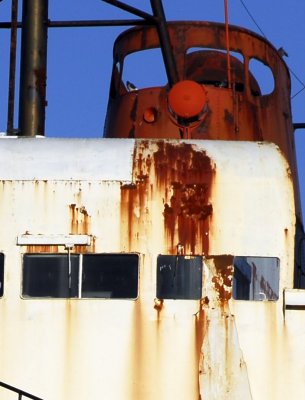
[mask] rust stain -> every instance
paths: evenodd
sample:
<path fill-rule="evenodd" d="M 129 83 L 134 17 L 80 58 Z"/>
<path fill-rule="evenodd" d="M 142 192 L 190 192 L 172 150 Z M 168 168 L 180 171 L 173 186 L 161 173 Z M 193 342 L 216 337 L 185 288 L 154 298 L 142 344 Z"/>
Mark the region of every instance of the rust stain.
<path fill-rule="evenodd" d="M 83 234 L 90 235 L 90 228 L 91 218 L 88 212 L 84 206 L 77 207 L 76 204 L 69 204 L 70 216 L 70 234 Z M 92 236 L 91 241 L 91 246 L 82 246 L 84 245 L 75 246 L 73 250 L 76 253 L 95 252 L 95 241 L 96 237 Z"/>
<path fill-rule="evenodd" d="M 34 71 L 36 79 L 35 82 L 36 88 L 40 94 L 42 98 L 45 98 L 46 90 L 46 69 L 44 68 L 39 68 L 41 69 L 37 69 Z"/>
<path fill-rule="evenodd" d="M 232 114 L 229 110 L 225 109 L 224 112 L 224 121 L 230 124 L 233 124 L 234 122 L 234 118 Z"/>
<path fill-rule="evenodd" d="M 164 303 L 164 299 L 161 299 L 155 298 L 154 303 L 154 310 L 155 308 L 158 312 L 162 310 Z"/>
<path fill-rule="evenodd" d="M 149 149 L 149 141 L 142 140 L 137 143 L 133 161 L 133 185 L 121 186 L 121 220 L 128 237 L 128 249 L 134 251 L 140 250 L 132 246 L 132 244 L 143 228 L 147 212 L 149 213 L 151 202 L 161 197 L 163 205 L 159 217 L 164 223 L 164 231 L 159 234 L 164 236 L 163 244 L 168 254 L 176 254 L 178 242 L 185 248 L 185 254 L 208 254 L 209 232 L 209 225 L 213 210 L 212 205 L 209 201 L 214 171 L 211 161 L 204 151 L 196 149 L 193 145 L 185 143 L 171 143 L 164 141 L 156 141 Z M 165 250 L 160 248 L 160 252 Z"/>
<path fill-rule="evenodd" d="M 77 219 L 76 204 L 71 204 L 70 206 L 69 204 L 71 219 L 71 234 L 76 234 L 78 230 L 77 227 L 78 223 Z"/>
<path fill-rule="evenodd" d="M 135 138 L 135 126 L 133 125 L 130 130 L 128 134 L 128 138 Z"/>
<path fill-rule="evenodd" d="M 89 232 L 90 218 L 86 209 L 82 206 L 79 210 L 79 212 L 82 216 L 81 221 L 80 219 L 80 224 L 79 226 L 81 231 L 80 233 L 84 234 L 88 234 Z"/>
<path fill-rule="evenodd" d="M 164 141 L 150 141 L 143 140 L 137 141 L 133 157 L 133 178 L 131 184 L 121 185 L 121 232 L 122 248 L 126 251 L 144 251 L 142 245 L 144 241 L 146 246 L 151 246 L 151 251 L 173 255 L 178 253 L 187 254 L 197 254 L 208 253 L 209 241 L 209 225 L 213 210 L 210 198 L 214 175 L 214 168 L 210 159 L 204 151 L 197 149 L 193 145 L 179 142 L 171 143 Z M 210 300 L 206 297 L 198 303 L 198 311 L 194 316 L 194 342 L 193 347 L 195 367 L 199 378 L 202 363 L 202 344 L 208 328 L 207 312 Z M 139 359 L 139 346 L 142 346 L 140 319 L 140 305 L 136 304 L 135 319 L 137 342 L 135 349 L 136 353 L 137 369 L 145 359 Z M 156 315 L 156 331 L 158 337 L 164 316 L 165 302 L 160 299 L 155 299 L 153 305 Z M 161 221 L 160 227 L 159 238 L 153 237 L 150 228 L 156 220 Z M 136 373 L 138 380 L 141 376 L 141 367 Z M 198 386 L 197 391 L 199 396 L 200 391 L 198 378 Z M 160 248 L 156 247 L 154 243 L 159 243 Z"/>
<path fill-rule="evenodd" d="M 157 321 L 160 322 L 161 317 L 161 313 L 164 307 L 164 300 L 162 299 L 155 298 L 154 301 L 154 308 L 157 312 Z"/>
<path fill-rule="evenodd" d="M 138 392 L 140 383 L 143 381 L 143 371 L 141 367 L 143 364 L 145 356 L 144 332 L 142 317 L 143 319 L 143 312 L 142 307 L 141 300 L 140 298 L 134 303 L 133 324 L 134 330 L 133 330 L 131 346 L 132 352 L 132 368 L 131 391 L 132 395 L 130 398 L 136 399 L 140 397 Z"/>
<path fill-rule="evenodd" d="M 280 58 L 276 49 L 251 32 L 237 27 L 231 27 L 230 45 L 243 57 L 241 59 L 231 54 L 232 78 L 232 89 L 227 86 L 227 59 L 222 50 L 226 47 L 225 24 L 187 21 L 168 23 L 168 31 L 175 56 L 177 71 L 179 79 L 189 79 L 205 84 L 209 89 L 209 107 L 213 114 L 206 127 L 205 138 L 227 140 L 244 140 L 257 141 L 257 136 L 262 136 L 262 140 L 276 143 L 281 149 L 295 171 L 293 148 L 293 140 L 289 134 L 293 131 L 289 102 L 289 79 L 284 61 Z M 113 78 L 117 84 L 113 87 L 112 100 L 109 104 L 109 118 L 106 125 L 105 133 L 106 137 L 122 137 L 153 138 L 179 138 L 179 131 L 173 123 L 166 109 L 167 88 L 160 86 L 152 88 L 141 88 L 135 92 L 121 91 L 125 85 L 115 68 Z M 114 51 L 114 64 L 123 65 L 125 58 L 131 53 L 159 47 L 159 39 L 153 26 L 141 26 L 127 31 L 116 40 Z M 271 94 L 266 97 L 261 94 L 260 83 L 252 73 L 248 60 L 254 57 L 269 67 L 278 83 Z M 161 111 L 158 120 L 150 128 L 148 137 L 147 125 L 144 129 L 136 122 L 140 112 L 148 106 L 152 106 Z M 201 126 L 192 132 L 192 138 L 200 137 Z M 219 98 L 219 119 L 215 111 L 218 107 Z M 151 104 L 151 92 L 156 94 Z M 281 114 L 276 111 L 284 110 Z"/>
<path fill-rule="evenodd" d="M 137 110 L 138 106 L 138 98 L 136 94 L 133 100 L 133 104 L 130 113 L 130 119 L 132 122 L 132 126 L 129 132 L 128 136 L 129 138 L 133 138 L 135 137 L 136 127 Z"/>
<path fill-rule="evenodd" d="M 57 253 L 59 252 L 58 247 L 57 245 L 30 245 L 26 247 L 26 253 Z"/>
<path fill-rule="evenodd" d="M 196 362 L 198 366 L 198 376 L 202 373 L 201 369 L 202 363 L 202 356 L 203 358 L 202 350 L 203 340 L 205 335 L 208 328 L 208 322 L 206 313 L 205 309 L 208 308 L 209 300 L 206 296 L 205 298 L 201 299 L 199 305 L 199 311 L 195 314 L 196 319 L 195 321 L 196 329 L 195 333 L 196 335 L 195 352 Z M 198 392 L 200 392 L 200 388 L 198 387 Z M 199 379 L 198 381 L 198 385 L 199 387 Z"/>
<path fill-rule="evenodd" d="M 213 258 L 215 267 L 215 273 L 212 279 L 212 282 L 216 291 L 218 294 L 219 300 L 222 304 L 227 303 L 227 301 L 231 299 L 232 293 L 233 269 L 233 257 L 228 255 L 223 255 L 225 256 L 221 256 Z"/>
<path fill-rule="evenodd" d="M 207 253 L 208 247 L 209 218 L 212 214 L 212 206 L 209 202 L 210 191 L 212 182 L 213 172 L 211 161 L 204 151 L 196 151 L 192 145 L 185 143 L 181 143 L 176 146 L 164 141 L 158 143 L 158 151 L 153 154 L 157 180 L 157 186 L 164 191 L 164 210 L 163 210 L 165 230 L 170 239 L 170 253 L 175 254 L 177 243 L 181 243 L 184 247 L 186 253 L 196 254 Z"/>
<path fill-rule="evenodd" d="M 133 238 L 135 226 L 133 209 L 135 205 L 136 205 L 138 201 L 139 191 L 138 185 L 121 185 L 121 225 L 124 231 L 124 225 L 126 226 L 125 233 L 127 237 L 126 250 L 131 252 L 131 245 Z"/>
<path fill-rule="evenodd" d="M 78 207 L 76 207 L 76 204 L 72 204 L 70 205 L 69 206 L 70 210 L 71 222 L 71 234 L 89 234 L 90 221 L 90 217 L 85 207 L 84 206 Z"/>
<path fill-rule="evenodd" d="M 140 251 L 137 247 L 132 245 L 134 241 L 138 239 L 140 232 L 145 229 L 146 218 L 147 214 L 147 207 L 146 207 L 149 194 L 152 190 L 151 183 L 149 178 L 151 166 L 151 156 L 144 156 L 144 153 L 147 147 L 146 141 L 143 141 L 134 153 L 133 160 L 133 183 L 124 185 L 121 186 L 121 220 L 122 230 L 124 231 L 126 239 L 123 244 L 123 248 L 129 251 Z"/>
<path fill-rule="evenodd" d="M 132 108 L 130 112 L 130 117 L 133 122 L 135 122 L 137 118 L 137 111 L 138 99 L 137 95 L 135 96 L 134 97 L 134 102 Z"/>

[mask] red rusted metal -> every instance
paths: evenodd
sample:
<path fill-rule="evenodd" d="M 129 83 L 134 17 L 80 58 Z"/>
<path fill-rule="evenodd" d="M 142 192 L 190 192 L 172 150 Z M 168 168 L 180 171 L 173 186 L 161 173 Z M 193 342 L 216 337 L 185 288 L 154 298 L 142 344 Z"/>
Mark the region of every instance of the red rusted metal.
<path fill-rule="evenodd" d="M 228 7 L 228 1 L 226 0 L 224 0 L 225 20 L 226 41 L 227 61 L 227 73 L 228 87 L 231 88 L 231 68 L 230 51 L 230 47 L 229 30 L 229 26 Z"/>
<path fill-rule="evenodd" d="M 216 291 L 218 293 L 219 301 L 222 305 L 230 300 L 232 295 L 233 268 L 233 256 L 223 256 L 213 257 L 215 268 L 215 273 L 212 279 L 213 284 Z"/>
<path fill-rule="evenodd" d="M 159 47 L 160 43 L 155 28 L 146 26 L 133 28 L 121 34 L 117 39 L 114 46 L 114 64 L 105 129 L 105 137 L 135 138 L 200 139 L 246 141 L 265 141 L 277 144 L 289 162 L 297 194 L 298 189 L 290 99 L 290 78 L 287 66 L 274 47 L 264 38 L 248 30 L 234 26 L 229 26 L 230 42 L 231 88 L 227 80 L 226 33 L 225 24 L 189 21 L 168 23 L 168 30 L 176 62 L 179 79 L 193 80 L 204 85 L 207 90 L 207 108 L 205 117 L 192 127 L 183 127 L 178 118 L 174 118 L 168 106 L 169 86 L 144 88 L 129 92 L 122 80 L 124 59 L 131 53 Z M 268 94 L 262 92 L 258 82 L 249 70 L 249 64 L 252 59 L 259 60 L 271 69 L 274 81 L 274 90 Z M 144 116 L 147 109 L 154 109 L 154 121 L 148 121 Z M 301 216 L 298 193 L 296 199 L 297 216 Z M 235 57 L 235 53 L 240 54 L 239 58 Z"/>
<path fill-rule="evenodd" d="M 191 138 L 200 139 L 267 141 L 277 143 L 292 165 L 293 153 L 292 125 L 290 103 L 290 79 L 287 67 L 275 48 L 267 40 L 252 32 L 235 26 L 230 26 L 230 50 L 240 54 L 242 61 L 231 55 L 232 89 L 228 88 L 227 78 L 226 37 L 224 24 L 203 22 L 176 22 L 167 24 L 177 66 L 179 79 L 191 79 L 206 85 L 208 92 L 208 116 L 191 133 Z M 170 116 L 167 104 L 168 86 L 141 89 L 131 92 L 126 89 L 125 84 L 121 79 L 122 71 L 118 72 L 116 65 L 120 65 L 122 69 L 124 59 L 130 53 L 160 46 L 158 36 L 154 27 L 138 27 L 129 30 L 119 36 L 114 45 L 114 66 L 105 132 L 105 137 L 166 138 L 181 138 L 181 132 Z M 273 74 L 275 85 L 274 91 L 267 95 L 261 95 L 259 85 L 249 70 L 249 61 L 254 58 L 269 66 Z M 158 113 L 155 123 L 147 123 L 143 117 L 144 111 L 152 106 Z M 197 50 L 189 54 L 188 49 Z"/>

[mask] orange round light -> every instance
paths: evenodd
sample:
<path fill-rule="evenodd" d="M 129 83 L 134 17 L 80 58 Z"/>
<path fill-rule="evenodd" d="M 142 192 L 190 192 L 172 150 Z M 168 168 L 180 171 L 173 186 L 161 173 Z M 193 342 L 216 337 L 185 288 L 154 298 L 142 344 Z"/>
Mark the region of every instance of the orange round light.
<path fill-rule="evenodd" d="M 171 111 L 179 117 L 186 119 L 192 118 L 200 114 L 203 110 L 206 104 L 207 100 L 207 94 L 205 88 L 201 85 L 194 81 L 188 80 L 184 80 L 175 84 L 170 91 L 168 95 L 168 103 Z"/>
<path fill-rule="evenodd" d="M 156 108 L 152 107 L 150 107 L 146 109 L 143 114 L 143 119 L 148 123 L 152 123 L 156 121 L 157 117 L 157 112 Z"/>

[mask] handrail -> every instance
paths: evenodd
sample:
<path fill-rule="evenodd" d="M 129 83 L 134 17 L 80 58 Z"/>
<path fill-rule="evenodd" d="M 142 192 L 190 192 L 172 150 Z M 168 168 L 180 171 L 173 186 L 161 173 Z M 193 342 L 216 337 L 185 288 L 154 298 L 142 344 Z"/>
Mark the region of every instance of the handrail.
<path fill-rule="evenodd" d="M 22 396 L 24 396 L 30 399 L 35 400 L 44 400 L 36 396 L 30 394 L 22 390 L 12 386 L 0 381 L 0 386 L 4 388 L 14 392 L 18 394 L 18 400 L 21 400 L 22 398 Z"/>

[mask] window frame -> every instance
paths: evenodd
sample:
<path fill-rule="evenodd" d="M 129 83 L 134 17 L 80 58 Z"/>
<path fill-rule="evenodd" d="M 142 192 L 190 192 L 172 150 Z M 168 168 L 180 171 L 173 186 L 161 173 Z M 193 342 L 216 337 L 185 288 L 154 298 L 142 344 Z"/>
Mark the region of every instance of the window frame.
<path fill-rule="evenodd" d="M 4 296 L 4 286 L 5 268 L 5 256 L 3 252 L 0 252 L 0 298 L 1 300 Z"/>
<path fill-rule="evenodd" d="M 280 297 L 281 261 L 279 257 L 265 256 L 234 256 L 233 261 L 232 293 L 232 299 L 235 301 L 257 302 L 255 303 L 264 302 L 277 302 Z M 248 298 L 244 295 L 237 295 L 241 297 L 235 297 L 238 290 L 236 277 L 239 276 L 240 280 L 247 281 L 249 286 L 248 291 L 249 291 Z M 241 269 L 238 269 L 235 263 L 236 258 L 247 264 L 249 277 L 246 277 L 247 271 L 242 272 Z M 261 263 L 257 274 L 257 265 L 252 260 L 259 260 L 263 261 L 272 260 L 276 261 L 275 265 L 270 264 L 270 266 L 263 266 Z M 274 286 L 270 286 L 271 280 L 265 272 L 268 267 L 270 276 L 274 275 L 277 279 Z M 245 293 L 245 287 L 239 287 L 239 293 Z M 258 292 L 256 291 L 258 288 L 262 290 Z M 258 275 L 260 280 L 255 277 Z M 248 261 L 252 262 L 251 266 Z M 254 274 L 255 278 L 252 278 Z M 256 283 L 260 282 L 259 285 Z M 268 290 L 269 292 L 269 298 L 268 295 Z"/>
<path fill-rule="evenodd" d="M 134 301 L 138 299 L 140 287 L 139 283 L 140 267 L 140 254 L 135 252 L 127 253 L 74 253 L 70 252 L 52 253 L 33 252 L 33 253 L 22 253 L 21 291 L 21 298 L 25 300 L 93 300 L 129 300 Z M 136 270 L 137 268 L 136 275 L 137 275 L 135 284 L 136 293 L 136 297 L 102 297 L 94 296 L 86 297 L 82 295 L 83 278 L 84 256 L 118 256 L 122 257 L 127 256 L 137 256 Z M 69 296 L 65 297 L 57 296 L 35 296 L 26 294 L 24 289 L 25 275 L 25 268 L 24 270 L 25 263 L 24 261 L 26 256 L 56 256 L 65 256 L 69 259 L 69 255 L 74 257 L 77 256 L 78 262 L 78 270 L 75 275 L 77 274 L 77 280 L 76 278 L 77 288 L 77 296 Z M 79 280 L 82 275 L 81 281 Z M 73 279 L 73 273 L 72 275 L 72 281 Z M 69 290 L 69 287 L 66 289 Z M 133 267 L 135 268 L 135 264 Z"/>
<path fill-rule="evenodd" d="M 197 301 L 202 298 L 203 282 L 203 265 L 204 257 L 201 255 L 178 255 L 158 254 L 156 261 L 156 298 L 163 300 L 190 300 Z M 171 291 L 176 293 L 163 294 L 168 290 L 168 283 L 163 284 L 165 275 L 167 272 L 167 278 L 174 279 L 176 278 L 176 272 L 171 269 L 171 259 L 173 262 L 175 257 L 176 259 L 174 268 L 178 267 L 177 261 L 180 259 L 185 261 L 179 266 L 183 269 L 180 275 L 177 274 L 176 287 Z M 187 260 L 194 260 L 194 264 L 192 267 L 191 273 L 187 276 L 189 287 L 185 287 L 182 294 L 182 287 L 179 288 L 179 283 L 183 282 L 181 275 L 183 275 L 189 266 Z M 200 262 L 200 266 L 196 265 L 196 259 Z M 160 265 L 162 262 L 161 257 L 166 264 Z M 197 274 L 198 281 L 194 282 Z M 188 296 L 186 293 L 189 291 Z M 167 257 L 168 261 L 165 261 Z M 162 287 L 166 285 L 166 288 Z"/>

